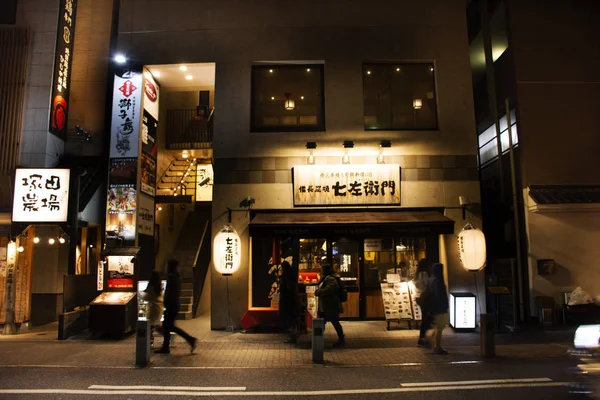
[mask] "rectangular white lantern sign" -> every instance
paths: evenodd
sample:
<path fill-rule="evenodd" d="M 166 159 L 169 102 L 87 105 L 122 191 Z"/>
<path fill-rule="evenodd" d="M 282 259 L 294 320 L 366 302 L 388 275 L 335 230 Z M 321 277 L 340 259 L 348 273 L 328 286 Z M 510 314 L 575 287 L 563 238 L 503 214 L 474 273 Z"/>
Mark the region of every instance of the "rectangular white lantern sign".
<path fill-rule="evenodd" d="M 70 169 L 41 169 L 16 169 L 15 186 L 13 201 L 13 207 L 12 220 L 15 222 L 67 222 L 68 217 Z"/>
<path fill-rule="evenodd" d="M 293 174 L 294 206 L 329 205 L 365 205 L 400 204 L 401 194 L 400 168 L 398 164 L 366 164 L 362 165 L 303 165 L 293 167 Z"/>

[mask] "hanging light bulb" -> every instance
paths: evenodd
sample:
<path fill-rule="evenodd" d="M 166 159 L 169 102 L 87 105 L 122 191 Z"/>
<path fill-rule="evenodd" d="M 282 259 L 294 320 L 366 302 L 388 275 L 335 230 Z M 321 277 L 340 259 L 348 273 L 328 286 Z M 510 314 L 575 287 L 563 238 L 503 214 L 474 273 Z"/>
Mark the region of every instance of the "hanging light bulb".
<path fill-rule="evenodd" d="M 20 253 L 24 252 L 24 248 L 23 246 L 19 246 L 17 249 L 18 252 Z"/>
<path fill-rule="evenodd" d="M 36 237 L 33 238 L 33 242 L 36 244 L 38 244 L 40 242 L 40 238 L 36 236 Z"/>
<path fill-rule="evenodd" d="M 64 237 L 60 237 L 59 239 L 59 243 L 64 244 L 66 241 Z"/>
<path fill-rule="evenodd" d="M 48 240 L 48 244 L 50 245 L 54 245 L 55 243 L 55 239 L 53 238 L 49 238 Z"/>

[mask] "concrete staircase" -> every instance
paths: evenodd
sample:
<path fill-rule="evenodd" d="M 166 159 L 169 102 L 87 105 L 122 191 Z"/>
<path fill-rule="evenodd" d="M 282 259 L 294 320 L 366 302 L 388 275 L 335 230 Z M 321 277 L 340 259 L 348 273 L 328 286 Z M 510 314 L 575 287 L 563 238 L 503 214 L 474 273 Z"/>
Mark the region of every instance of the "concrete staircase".
<path fill-rule="evenodd" d="M 179 314 L 176 319 L 193 319 L 194 281 L 194 265 L 205 227 L 206 217 L 197 211 L 191 211 L 188 215 L 184 224 L 180 232 L 176 247 L 171 257 L 179 261 L 179 272 L 182 284 L 181 289 Z"/>

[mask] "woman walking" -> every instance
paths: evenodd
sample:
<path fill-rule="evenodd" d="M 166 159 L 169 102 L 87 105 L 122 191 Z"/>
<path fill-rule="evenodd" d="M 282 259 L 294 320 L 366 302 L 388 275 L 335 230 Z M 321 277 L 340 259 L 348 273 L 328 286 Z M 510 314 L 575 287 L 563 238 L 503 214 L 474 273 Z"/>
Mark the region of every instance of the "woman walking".
<path fill-rule="evenodd" d="M 146 310 L 146 319 L 150 321 L 151 331 L 151 346 L 154 342 L 154 332 L 160 325 L 164 307 L 163 304 L 162 288 L 160 276 L 157 271 L 153 271 L 146 289 L 145 290 L 142 295 L 142 300 L 147 301 Z"/>
<path fill-rule="evenodd" d="M 438 354 L 445 355 L 449 353 L 441 347 L 442 332 L 446 325 L 448 309 L 448 299 L 446 287 L 443 276 L 443 264 L 437 263 L 432 265 L 432 277 L 429 278 L 428 286 L 428 290 L 432 296 L 431 305 L 431 312 L 435 325 L 435 329 L 433 337 L 434 343 L 433 353 Z"/>

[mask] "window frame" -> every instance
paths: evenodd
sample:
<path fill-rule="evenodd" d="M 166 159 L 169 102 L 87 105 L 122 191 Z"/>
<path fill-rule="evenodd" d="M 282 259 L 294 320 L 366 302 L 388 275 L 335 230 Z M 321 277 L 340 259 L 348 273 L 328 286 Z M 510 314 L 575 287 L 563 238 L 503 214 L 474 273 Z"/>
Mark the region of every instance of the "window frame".
<path fill-rule="evenodd" d="M 365 132 L 374 131 L 374 132 L 381 131 L 439 131 L 439 110 L 438 95 L 436 73 L 437 75 L 437 67 L 434 60 L 404 61 L 388 61 L 363 61 L 361 69 L 361 74 L 363 85 L 363 128 Z M 435 106 L 435 124 L 433 127 L 421 128 L 416 127 L 406 128 L 391 127 L 389 128 L 367 128 L 367 127 L 364 121 L 365 113 L 365 88 L 366 84 L 365 79 L 365 66 L 379 66 L 383 65 L 398 66 L 402 67 L 404 65 L 420 65 L 431 65 L 433 68 L 432 74 L 433 84 L 432 86 Z"/>
<path fill-rule="evenodd" d="M 325 84 L 324 79 L 325 63 L 307 63 L 297 64 L 293 63 L 281 64 L 274 63 L 264 64 L 253 64 L 251 67 L 251 80 L 250 103 L 250 133 L 273 132 L 326 132 L 325 94 Z M 309 68 L 318 72 L 320 79 L 321 107 L 321 115 L 317 115 L 317 126 L 276 126 L 272 127 L 258 126 L 255 123 L 255 115 L 256 107 L 254 97 L 256 87 L 254 71 L 257 70 L 280 69 L 297 69 Z M 320 124 L 319 117 L 321 118 Z"/>

